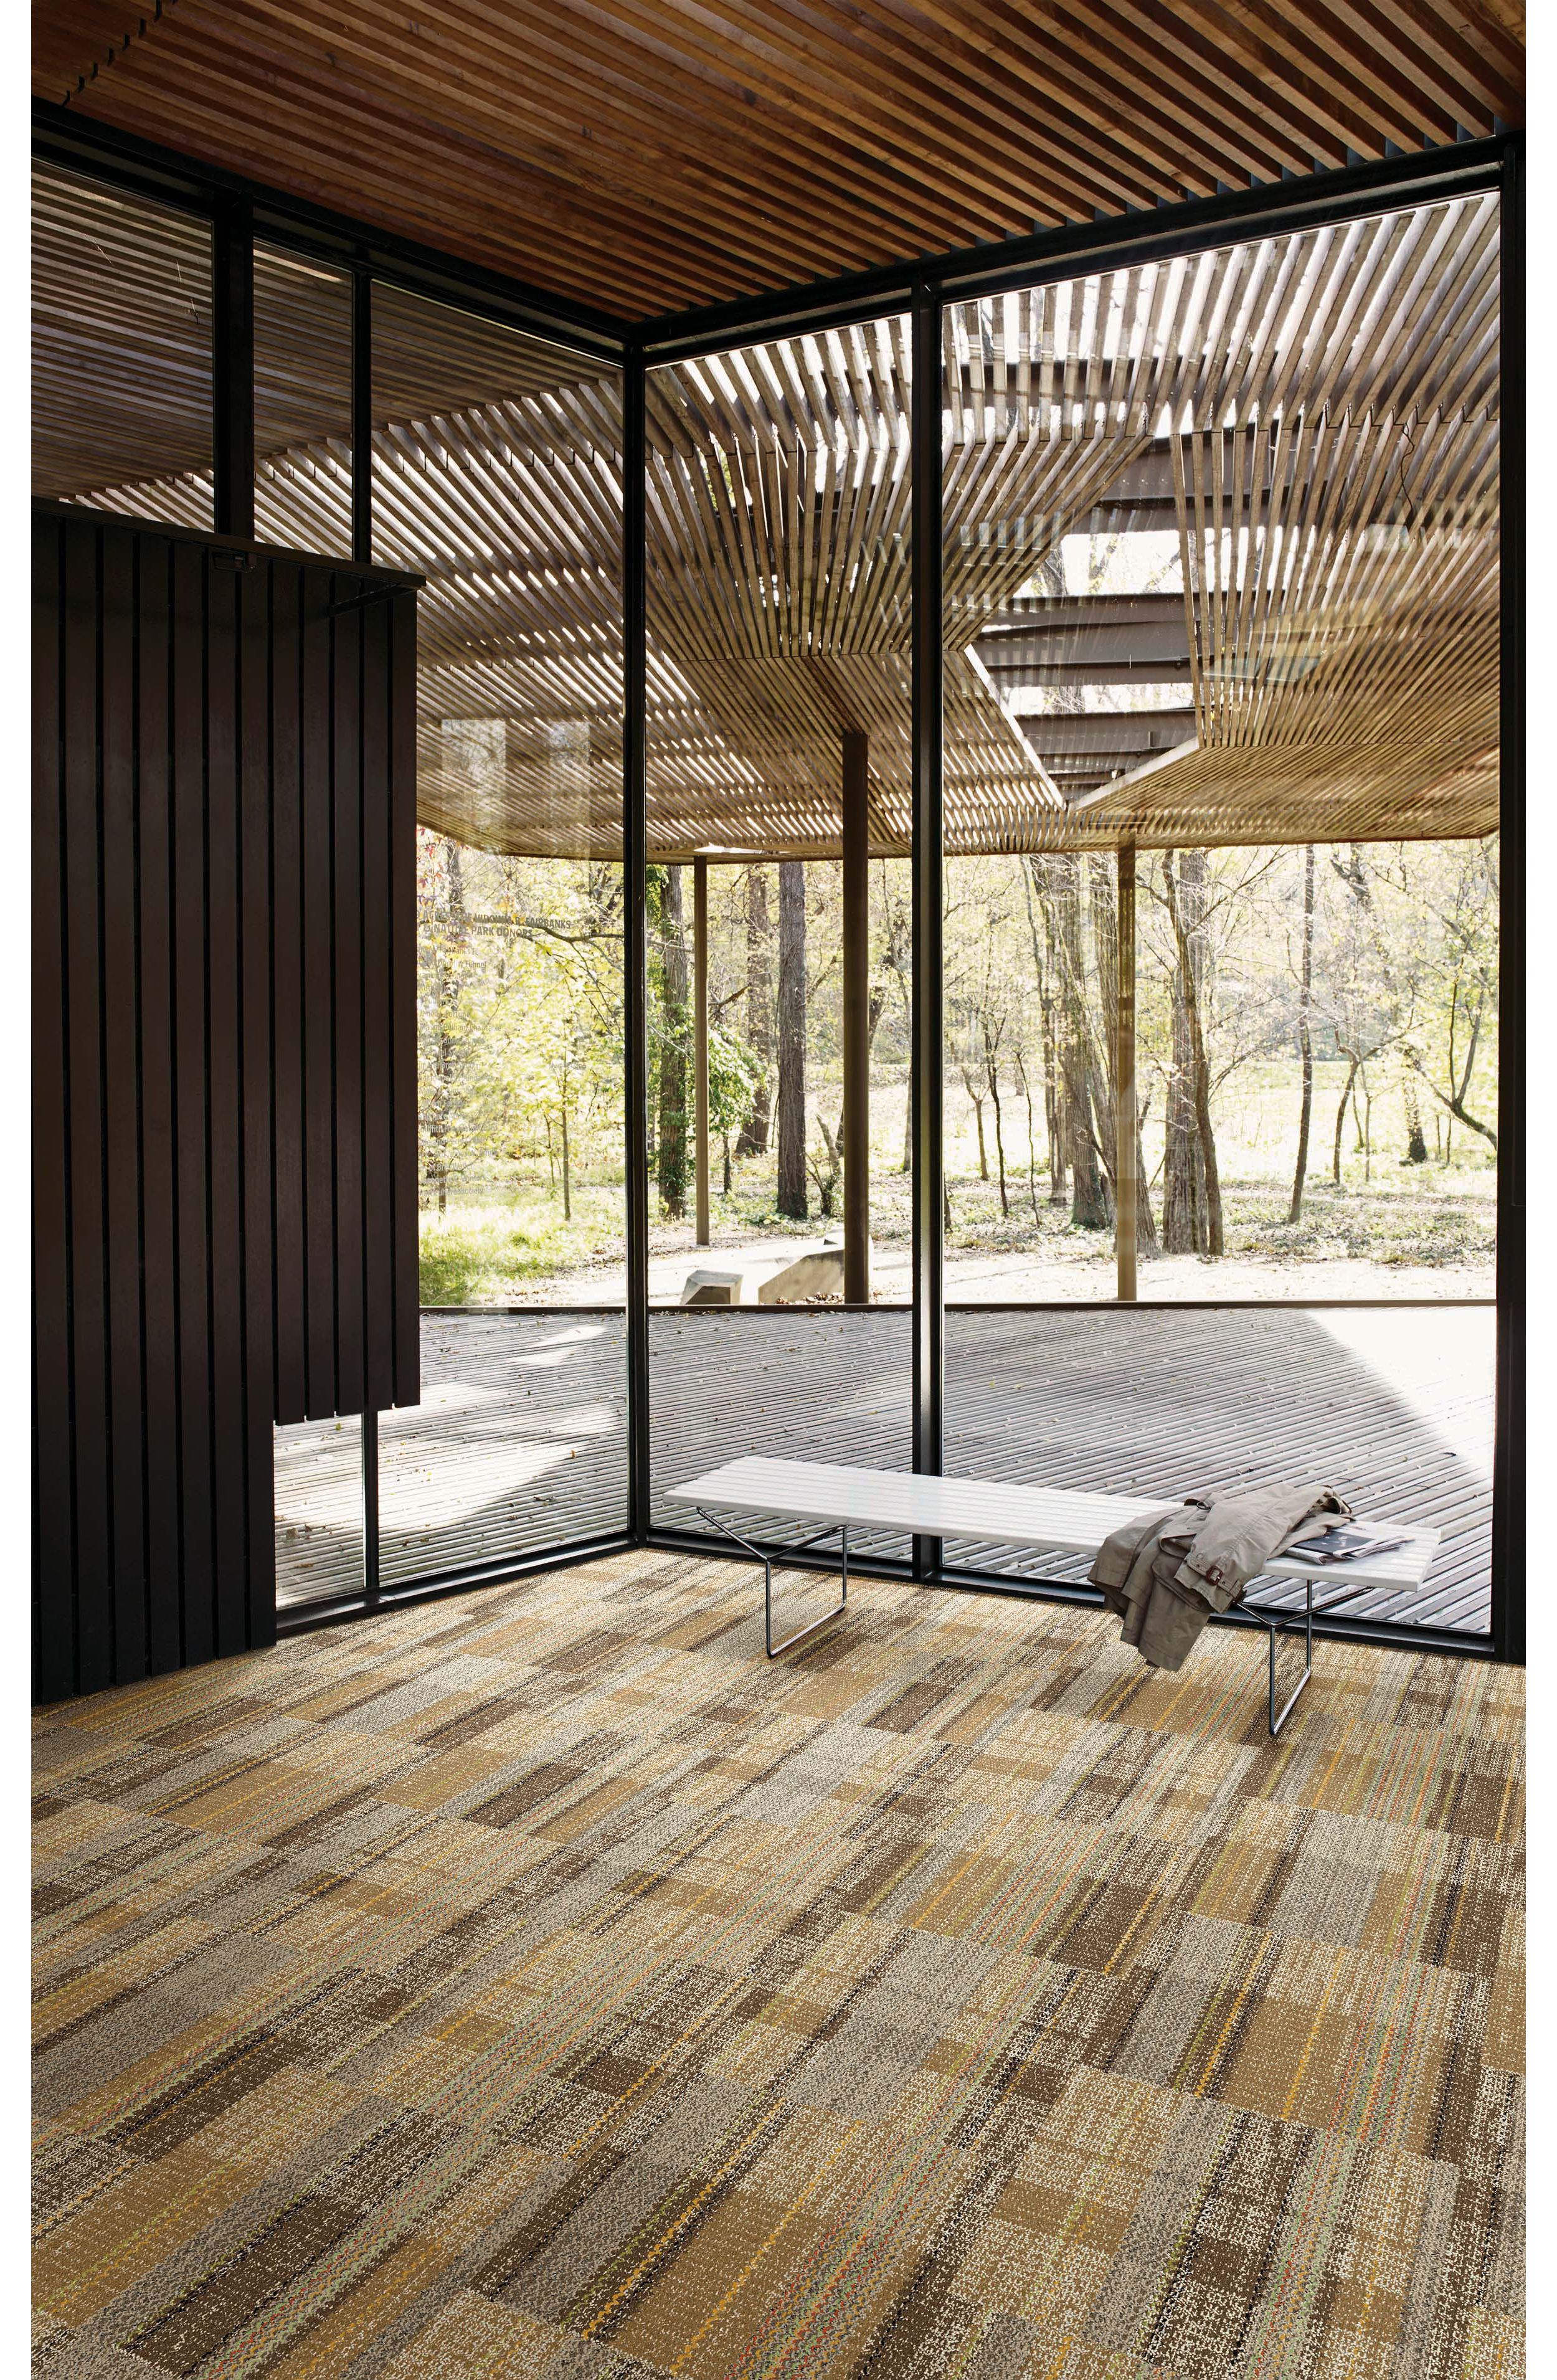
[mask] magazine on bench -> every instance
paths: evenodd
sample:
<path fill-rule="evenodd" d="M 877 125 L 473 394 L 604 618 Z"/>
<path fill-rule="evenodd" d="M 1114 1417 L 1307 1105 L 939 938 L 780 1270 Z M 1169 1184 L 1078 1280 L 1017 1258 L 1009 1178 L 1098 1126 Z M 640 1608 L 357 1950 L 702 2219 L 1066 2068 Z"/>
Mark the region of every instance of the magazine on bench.
<path fill-rule="evenodd" d="M 1381 1527 L 1370 1527 L 1352 1521 L 1329 1526 L 1296 1539 L 1285 1549 L 1289 1556 L 1300 1554 L 1304 1560 L 1332 1563 L 1341 1563 L 1393 1551 L 1405 1546 L 1410 1540 L 1405 1535 Z"/>

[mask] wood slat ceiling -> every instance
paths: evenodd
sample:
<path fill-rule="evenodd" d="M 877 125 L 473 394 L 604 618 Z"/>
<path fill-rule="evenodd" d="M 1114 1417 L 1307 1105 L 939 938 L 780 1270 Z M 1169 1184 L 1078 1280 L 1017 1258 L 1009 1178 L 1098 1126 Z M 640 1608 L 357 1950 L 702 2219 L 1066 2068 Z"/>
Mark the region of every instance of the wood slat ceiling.
<path fill-rule="evenodd" d="M 35 90 L 42 98 L 629 321 L 1107 214 L 1343 165 L 1522 122 L 1523 11 L 1513 0 L 456 0 L 414 14 L 385 0 L 41 0 L 35 13 Z"/>

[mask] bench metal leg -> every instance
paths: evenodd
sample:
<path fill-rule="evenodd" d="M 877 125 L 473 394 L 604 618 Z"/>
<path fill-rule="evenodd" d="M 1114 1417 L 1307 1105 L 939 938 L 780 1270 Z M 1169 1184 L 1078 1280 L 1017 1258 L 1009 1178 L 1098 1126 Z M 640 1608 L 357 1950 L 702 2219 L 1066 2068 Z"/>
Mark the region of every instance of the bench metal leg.
<path fill-rule="evenodd" d="M 1305 1668 L 1298 1683 L 1278 1716 L 1276 1709 L 1276 1642 L 1279 1628 L 1296 1625 L 1295 1621 L 1260 1611 L 1256 1614 L 1268 1628 L 1268 1729 L 1272 1739 L 1277 1736 L 1312 1675 L 1313 1580 L 1305 1579 L 1306 1601 L 1304 1619 L 1305 1637 Z"/>
<path fill-rule="evenodd" d="M 846 1609 L 848 1575 L 848 1524 L 831 1524 L 791 1550 L 805 1551 L 836 1531 L 841 1536 L 841 1597 L 838 1605 L 777 1643 L 773 1642 L 772 1591 L 772 1559 L 770 1553 L 745 1538 L 716 1513 L 699 1506 L 695 1508 L 703 1519 L 764 1566 L 764 1630 L 767 1657 L 772 1658 L 805 1641 L 843 1614 Z"/>

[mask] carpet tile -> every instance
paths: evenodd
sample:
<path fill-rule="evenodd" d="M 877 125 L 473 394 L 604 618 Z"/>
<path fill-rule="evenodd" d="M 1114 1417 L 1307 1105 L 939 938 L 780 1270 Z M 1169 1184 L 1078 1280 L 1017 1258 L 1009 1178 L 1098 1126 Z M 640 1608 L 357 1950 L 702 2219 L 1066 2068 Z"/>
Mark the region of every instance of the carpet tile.
<path fill-rule="evenodd" d="M 1327 1644 L 1283 1738 L 1265 1735 L 1263 1639 L 1216 1630 L 1174 1677 L 1147 1672 L 1093 1610 L 860 1581 L 842 1624 L 776 1664 L 762 1658 L 760 1580 L 749 1565 L 643 1552 L 394 1613 L 40 1713 L 36 1735 L 36 2373 L 55 2380 L 1517 2380 L 1522 2372 L 1522 1675 L 1489 1664 Z M 797 1618 L 828 1585 L 787 1580 Z"/>

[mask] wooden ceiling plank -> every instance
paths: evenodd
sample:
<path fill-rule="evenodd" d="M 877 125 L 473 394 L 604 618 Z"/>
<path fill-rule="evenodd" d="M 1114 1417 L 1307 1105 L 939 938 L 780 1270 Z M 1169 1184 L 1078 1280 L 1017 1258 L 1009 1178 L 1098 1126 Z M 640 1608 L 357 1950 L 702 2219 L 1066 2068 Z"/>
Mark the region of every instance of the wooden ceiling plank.
<path fill-rule="evenodd" d="M 843 270 L 848 252 L 828 230 L 829 212 L 814 200 L 814 180 L 775 160 L 760 171 L 753 165 L 751 149 L 723 131 L 714 110 L 689 108 L 684 84 L 677 90 L 667 74 L 643 71 L 658 64 L 639 51 L 636 80 L 620 68 L 621 44 L 586 38 L 578 26 L 566 40 L 553 35 L 551 11 L 525 14 L 525 31 L 533 44 L 522 89 L 490 100 L 466 84 L 460 106 L 506 128 L 530 113 L 538 120 L 578 126 L 578 81 L 566 69 L 586 55 L 611 92 L 605 113 L 628 142 L 625 152 L 650 171 L 626 187 L 665 206 L 665 178 L 724 196 L 746 192 L 765 210 L 736 250 L 751 259 L 760 255 L 779 200 L 784 202 L 785 233 L 822 238 L 818 261 Z M 601 97 L 597 92 L 587 144 L 559 145 L 551 162 L 558 170 L 593 176 L 600 154 Z M 403 21 L 399 11 L 355 0 L 349 13 L 362 29 L 355 45 L 358 56 L 380 64 L 385 54 L 372 39 L 377 21 L 390 28 Z M 420 95 L 426 88 L 425 49 L 408 42 L 393 45 L 402 63 L 396 70 L 380 66 L 385 85 Z M 501 67 L 512 57 L 512 11 L 506 42 L 470 40 L 456 47 L 472 70 Z M 250 8 L 294 22 L 297 9 L 248 0 Z M 651 128 L 673 120 L 683 137 L 674 144 Z M 671 203 L 666 212 L 698 222 L 698 209 Z M 456 18 L 474 11 L 448 11 L 442 31 L 452 36 Z M 861 197 L 870 198 L 877 187 L 862 175 L 857 181 Z M 550 102 L 545 115 L 528 102 L 541 93 Z M 644 109 L 659 96 L 664 111 L 652 118 Z M 535 67 L 536 55 L 556 60 L 555 69 Z M 720 175 L 705 173 L 704 162 L 718 160 Z"/>
<path fill-rule="evenodd" d="M 1065 70 L 1077 61 L 1025 55 L 1020 48 L 999 49 L 992 34 L 979 30 L 989 11 L 943 5 L 945 0 L 926 0 L 926 10 L 952 39 L 969 74 L 979 66 L 1032 94 L 1024 114 L 1040 141 L 1052 141 L 1057 127 L 1066 135 L 1067 151 L 1079 160 L 1113 161 L 1116 175 L 1122 168 L 1134 187 L 1130 202 L 1152 201 L 1165 190 L 1190 187 L 1197 195 L 1210 195 L 1225 162 L 1192 125 L 1138 94 L 1129 138 L 1122 134 L 1119 98 L 1101 79 Z M 1280 151 L 1270 152 L 1272 179 Z"/>
<path fill-rule="evenodd" d="M 942 198 L 960 186 L 969 201 L 1006 203 L 1028 184 L 996 179 L 981 151 L 969 156 L 964 111 L 947 95 L 944 85 L 912 77 L 888 55 L 873 55 L 869 101 L 858 72 L 859 62 L 842 42 L 808 41 L 789 34 L 775 6 L 747 9 L 739 0 L 727 0 L 718 12 L 723 32 L 704 22 L 713 15 L 689 0 L 653 0 L 652 16 L 661 23 L 675 16 L 686 39 L 725 65 L 737 57 L 748 76 L 764 77 L 799 119 L 823 134 L 852 140 L 883 164 L 893 161 L 882 122 L 901 127 L 902 152 Z M 999 144 L 1018 174 L 1030 176 L 1036 162 L 1030 150 L 1012 139 Z M 614 0 L 608 13 L 618 19 L 639 18 L 630 0 Z M 1004 228 L 1004 222 L 987 218 L 969 227 L 974 237 Z"/>
<path fill-rule="evenodd" d="M 1242 42 L 1276 85 L 1286 90 L 1296 84 L 1316 95 L 1316 104 L 1338 111 L 1353 145 L 1363 153 L 1378 153 L 1384 138 L 1405 149 L 1420 147 L 1425 134 L 1445 141 L 1453 137 L 1454 112 L 1435 92 L 1397 69 L 1386 47 L 1351 38 L 1336 12 L 1310 0 L 1306 26 L 1295 30 L 1289 13 L 1269 0 L 1200 0 L 1210 15 L 1223 20 L 1229 36 Z"/>
<path fill-rule="evenodd" d="M 735 252 L 752 263 L 762 256 L 764 235 L 760 223 L 747 229 L 744 241 L 732 234 L 715 242 L 707 229 L 709 208 L 681 195 L 683 184 L 702 185 L 725 214 L 740 191 L 700 173 L 689 155 L 650 156 L 637 172 L 592 139 L 588 151 L 588 181 L 596 200 L 601 190 L 652 204 L 661 220 L 676 225 L 683 239 L 706 251 L 712 260 Z M 525 91 L 500 104 L 475 94 L 461 95 L 465 140 L 476 147 L 470 128 L 479 121 L 511 135 L 513 124 L 528 120 L 538 128 L 546 145 L 529 159 L 529 170 L 550 170 L 561 180 L 584 180 L 578 144 L 570 147 L 556 137 L 557 127 L 577 118 L 576 94 L 571 110 L 566 87 L 551 84 L 543 73 L 526 76 Z M 424 114 L 425 79 L 410 59 L 396 69 L 366 38 L 337 40 L 337 63 L 329 91 L 336 104 L 398 108 L 397 124 L 423 122 L 429 140 L 443 140 L 439 125 Z M 307 55 L 281 30 L 267 46 L 257 42 L 252 55 L 307 72 Z M 264 0 L 244 0 L 249 15 L 285 27 L 297 11 Z M 348 80 L 337 64 L 343 53 L 356 59 L 359 79 Z M 508 166 L 512 138 L 493 154 L 496 173 Z M 828 261 L 842 270 L 848 258 L 840 248 Z M 792 236 L 805 236 L 807 221 L 790 226 Z M 538 103 L 542 94 L 553 98 L 549 112 Z"/>
<path fill-rule="evenodd" d="M 79 112 L 629 319 L 913 256 L 1327 162 L 1517 117 L 1522 57 L 1514 0 L 453 0 L 423 26 L 398 0 L 181 0 L 90 84 Z M 39 0 L 38 87 L 56 99 L 128 30 L 93 0 Z M 1094 364 L 1096 402 L 1125 403 L 1120 358 Z"/>

